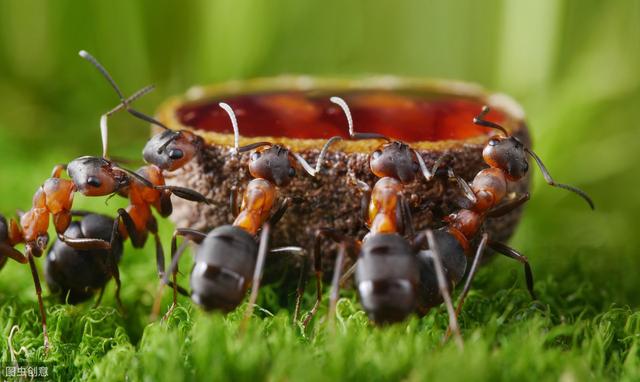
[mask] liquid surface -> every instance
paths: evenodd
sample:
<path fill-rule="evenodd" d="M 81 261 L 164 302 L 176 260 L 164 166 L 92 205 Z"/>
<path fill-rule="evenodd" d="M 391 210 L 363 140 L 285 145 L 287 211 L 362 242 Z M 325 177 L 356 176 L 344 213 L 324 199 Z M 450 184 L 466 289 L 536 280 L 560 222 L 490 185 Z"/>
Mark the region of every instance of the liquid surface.
<path fill-rule="evenodd" d="M 425 94 L 382 90 L 378 91 L 336 92 L 307 92 L 297 91 L 245 94 L 213 99 L 197 104 L 187 104 L 177 109 L 177 116 L 182 124 L 196 129 L 231 134 L 233 130 L 227 115 L 218 105 L 221 100 L 230 104 L 237 116 L 241 135 L 247 137 L 283 137 L 305 139 L 325 139 L 335 135 L 348 136 L 346 117 L 340 108 L 329 101 L 330 96 L 337 95 L 343 97 L 351 109 L 356 132 L 378 133 L 407 142 L 450 140 L 462 140 L 482 135 L 493 134 L 494 131 L 473 124 L 473 117 L 479 113 L 483 105 L 475 100 L 460 98 L 438 98 L 431 94 Z M 493 110 L 486 118 L 499 123 L 505 118 L 500 112 Z"/>

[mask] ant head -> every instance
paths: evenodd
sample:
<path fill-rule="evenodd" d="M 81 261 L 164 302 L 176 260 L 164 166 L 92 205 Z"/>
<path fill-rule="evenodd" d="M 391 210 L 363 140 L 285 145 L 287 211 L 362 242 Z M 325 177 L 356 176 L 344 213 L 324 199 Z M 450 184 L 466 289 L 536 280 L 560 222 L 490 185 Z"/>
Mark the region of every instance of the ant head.
<path fill-rule="evenodd" d="M 289 150 L 279 145 L 271 145 L 269 146 L 260 148 L 251 153 L 249 167 L 249 171 L 253 177 L 266 179 L 279 187 L 287 186 L 291 180 L 296 175 L 296 171 L 292 164 Z"/>
<path fill-rule="evenodd" d="M 378 177 L 391 177 L 399 180 L 404 184 L 410 183 L 414 181 L 418 172 L 420 167 L 417 161 L 415 152 L 406 144 L 398 141 L 393 141 L 382 145 L 370 155 L 370 167 L 373 173 Z"/>
<path fill-rule="evenodd" d="M 513 136 L 505 137 L 493 136 L 483 150 L 483 157 L 485 161 L 489 166 L 503 170 L 510 180 L 518 180 L 526 175 L 529 167 L 524 144 Z"/>
<path fill-rule="evenodd" d="M 489 166 L 503 170 L 510 180 L 518 180 L 525 176 L 528 170 L 527 154 L 524 144 L 515 137 L 510 135 L 504 127 L 494 122 L 488 121 L 483 118 L 490 112 L 489 106 L 484 106 L 480 114 L 473 119 L 474 124 L 495 129 L 502 132 L 504 136 L 497 135 L 492 137 L 483 151 L 483 157 L 485 161 Z"/>
<path fill-rule="evenodd" d="M 85 156 L 76 159 L 70 162 L 67 166 L 67 170 L 68 174 L 73 181 L 78 191 L 87 196 L 105 196 L 113 193 L 129 183 L 129 177 L 124 173 L 116 170 L 111 162 L 103 158 Z"/>
<path fill-rule="evenodd" d="M 143 150 L 143 156 L 145 161 L 167 171 L 173 171 L 184 166 L 187 163 L 198 153 L 202 145 L 202 138 L 192 132 L 185 130 L 177 131 L 166 130 L 154 136 L 148 141 Z"/>

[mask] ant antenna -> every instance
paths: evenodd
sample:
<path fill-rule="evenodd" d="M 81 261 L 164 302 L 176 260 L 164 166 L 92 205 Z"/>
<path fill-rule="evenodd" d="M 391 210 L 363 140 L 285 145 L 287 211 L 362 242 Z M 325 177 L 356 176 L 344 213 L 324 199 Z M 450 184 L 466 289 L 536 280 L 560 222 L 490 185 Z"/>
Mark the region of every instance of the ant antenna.
<path fill-rule="evenodd" d="M 352 116 L 349 108 L 346 102 L 342 97 L 334 96 L 330 97 L 330 101 L 335 104 L 339 106 L 343 111 L 346 117 L 348 122 L 349 134 L 350 138 L 357 139 L 381 139 L 385 140 L 389 143 L 390 139 L 382 134 L 374 133 L 355 133 L 354 129 Z"/>
<path fill-rule="evenodd" d="M 118 86 L 109 73 L 97 60 L 97 59 L 90 54 L 84 50 L 80 50 L 79 53 L 80 57 L 88 61 L 98 69 L 101 73 L 108 81 L 118 95 L 121 100 L 124 104 L 125 98 L 123 94 Z"/>
<path fill-rule="evenodd" d="M 479 125 L 486 127 L 497 129 L 504 133 L 506 137 L 510 136 L 506 129 L 502 126 L 496 123 L 483 119 L 490 111 L 489 107 L 485 105 L 482 109 L 481 113 L 473 119 L 473 123 Z"/>
<path fill-rule="evenodd" d="M 330 98 L 331 102 L 341 107 L 347 119 L 348 123 L 348 128 L 350 137 L 353 137 L 354 135 L 353 125 L 353 121 L 351 113 L 349 108 L 348 105 L 345 100 L 340 97 L 336 96 L 334 96 Z"/>
<path fill-rule="evenodd" d="M 219 105 L 228 115 L 231 121 L 234 133 L 234 147 L 232 151 L 232 154 L 236 155 L 239 151 L 239 130 L 237 120 L 235 113 L 230 105 L 224 102 L 220 102 Z"/>
<path fill-rule="evenodd" d="M 160 122 L 149 116 L 130 107 L 130 104 L 134 101 L 153 90 L 156 88 L 152 85 L 142 88 L 126 99 L 122 92 L 110 74 L 98 60 L 86 51 L 82 50 L 79 53 L 80 57 L 90 62 L 103 76 L 110 84 L 117 94 L 120 100 L 120 104 L 108 112 L 102 115 L 100 121 L 101 136 L 103 144 L 103 157 L 107 159 L 108 147 L 108 126 L 107 121 L 109 117 L 120 110 L 125 109 L 133 116 L 160 127 L 166 130 L 170 129 Z"/>
<path fill-rule="evenodd" d="M 299 154 L 294 152 L 290 152 L 293 156 L 304 169 L 308 174 L 315 177 L 320 170 L 321 170 L 324 159 L 329 148 L 332 144 L 343 139 L 339 136 L 333 136 L 325 143 L 320 152 L 316 162 L 315 168 L 311 167 L 311 165 Z"/>
<path fill-rule="evenodd" d="M 575 193 L 584 199 L 588 203 L 592 210 L 594 210 L 595 206 L 593 201 L 587 193 L 576 187 L 569 185 L 555 182 L 541 160 L 533 150 L 525 147 L 524 150 L 534 159 L 541 171 L 546 183 L 552 186 L 568 190 Z"/>

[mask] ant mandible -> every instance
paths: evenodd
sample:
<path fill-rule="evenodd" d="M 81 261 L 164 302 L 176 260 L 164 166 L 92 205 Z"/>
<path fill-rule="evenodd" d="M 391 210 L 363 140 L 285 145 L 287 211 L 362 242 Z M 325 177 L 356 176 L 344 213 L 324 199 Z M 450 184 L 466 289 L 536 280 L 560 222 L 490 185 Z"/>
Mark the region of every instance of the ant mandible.
<path fill-rule="evenodd" d="M 220 107 L 228 113 L 234 132 L 234 147 L 230 153 L 234 155 L 253 150 L 250 156 L 249 171 L 253 178 L 247 185 L 243 195 L 241 208 L 237 209 L 235 189 L 231 192 L 231 210 L 236 217 L 232 225 L 225 225 L 214 229 L 207 234 L 191 229 L 176 229 L 172 239 L 172 265 L 173 285 L 176 285 L 177 266 L 185 246 L 177 248 L 176 237 L 181 236 L 198 244 L 190 280 L 192 300 L 207 311 L 214 310 L 230 311 L 239 305 L 250 284 L 252 290 L 243 323 L 250 317 L 257 297 L 263 266 L 267 252 L 270 227 L 276 224 L 284 214 L 290 203 L 290 198 L 285 198 L 276 209 L 277 189 L 287 187 L 296 174 L 296 162 L 309 175 L 316 176 L 321 169 L 324 157 L 330 145 L 341 137 L 333 137 L 328 140 L 320 151 L 315 167 L 311 166 L 303 157 L 283 146 L 267 142 L 259 142 L 239 147 L 239 131 L 236 117 L 232 107 L 225 103 L 219 103 Z M 165 317 L 170 314 L 176 304 L 177 295 L 174 287 L 173 302 Z M 259 245 L 255 239 L 260 230 Z"/>

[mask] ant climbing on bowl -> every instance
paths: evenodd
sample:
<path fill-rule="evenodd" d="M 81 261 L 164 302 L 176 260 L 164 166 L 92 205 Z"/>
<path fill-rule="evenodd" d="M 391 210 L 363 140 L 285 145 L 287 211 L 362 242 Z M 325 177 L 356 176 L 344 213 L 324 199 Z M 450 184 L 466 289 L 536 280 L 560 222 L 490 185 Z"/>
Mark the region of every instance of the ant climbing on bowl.
<path fill-rule="evenodd" d="M 459 250 L 469 252 L 470 244 L 481 231 L 486 219 L 500 217 L 523 205 L 530 197 L 529 193 L 523 193 L 506 200 L 509 193 L 509 184 L 523 178 L 527 174 L 529 167 L 527 159 L 528 154 L 534 159 L 541 171 L 547 184 L 573 192 L 585 200 L 592 210 L 596 206 L 587 193 L 573 186 L 555 182 L 541 160 L 533 150 L 527 147 L 500 124 L 483 119 L 490 111 L 489 106 L 484 106 L 480 114 L 473 119 L 474 124 L 499 130 L 504 136 L 496 135 L 492 136 L 483 150 L 483 158 L 489 167 L 480 171 L 468 186 L 473 193 L 467 193 L 466 206 L 445 218 L 448 234 L 455 238 L 460 246 Z M 480 262 L 486 246 L 498 253 L 519 261 L 524 265 L 527 287 L 532 298 L 536 300 L 531 269 L 526 257 L 507 245 L 490 239 L 489 234 L 483 233 L 466 280 L 456 311 L 460 312 Z"/>

